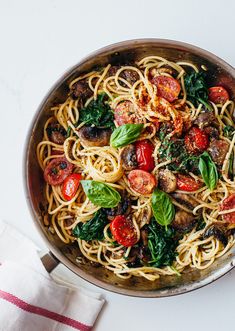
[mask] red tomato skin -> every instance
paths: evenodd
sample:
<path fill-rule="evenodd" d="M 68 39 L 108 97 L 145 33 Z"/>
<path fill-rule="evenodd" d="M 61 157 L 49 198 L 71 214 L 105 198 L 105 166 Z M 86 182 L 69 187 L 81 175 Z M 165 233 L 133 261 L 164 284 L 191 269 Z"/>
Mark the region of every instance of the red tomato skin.
<path fill-rule="evenodd" d="M 227 198 L 223 200 L 220 209 L 220 211 L 223 211 L 235 208 L 235 194 L 231 194 L 231 195 L 227 197 Z M 229 223 L 235 223 L 235 212 L 230 212 L 232 213 L 224 214 L 222 216 L 223 220 Z"/>
<path fill-rule="evenodd" d="M 137 233 L 132 221 L 128 219 L 123 215 L 117 215 L 113 220 L 110 225 L 110 229 L 113 236 L 118 243 L 126 247 L 130 247 L 136 244 L 138 240 Z"/>
<path fill-rule="evenodd" d="M 64 181 L 62 187 L 62 193 L 65 200 L 69 201 L 75 196 L 79 186 L 80 182 L 80 181 L 82 178 L 81 174 L 74 173 L 74 174 L 69 175 Z"/>
<path fill-rule="evenodd" d="M 226 89 L 221 86 L 215 86 L 208 89 L 208 96 L 209 100 L 216 104 L 224 104 L 228 99 L 229 101 L 229 94 Z"/>
<path fill-rule="evenodd" d="M 160 97 L 162 97 L 168 101 L 171 102 L 172 102 L 179 98 L 178 97 L 181 89 L 181 87 L 178 81 L 172 77 L 164 76 L 157 76 L 152 79 L 153 84 L 157 86 L 157 95 Z"/>
<path fill-rule="evenodd" d="M 200 182 L 198 182 L 192 178 L 192 177 L 180 174 L 178 174 L 177 177 L 177 187 L 178 189 L 183 191 L 192 192 L 197 190 L 202 186 Z"/>
<path fill-rule="evenodd" d="M 133 170 L 129 172 L 128 178 L 129 182 L 132 189 L 138 193 L 145 195 L 151 194 L 156 186 L 157 186 L 157 181 L 155 176 L 143 170 Z"/>
<path fill-rule="evenodd" d="M 192 127 L 188 133 L 186 135 L 184 140 L 185 142 L 186 148 L 190 153 L 195 154 L 201 153 L 207 149 L 209 145 L 209 141 L 208 137 L 205 132 L 197 127 Z"/>
<path fill-rule="evenodd" d="M 64 157 L 60 157 L 58 158 L 52 159 L 46 167 L 44 171 L 44 178 L 47 183 L 51 185 L 58 185 L 62 184 L 66 177 L 72 173 L 73 168 L 73 164 L 72 164 Z"/>
<path fill-rule="evenodd" d="M 150 172 L 154 169 L 155 165 L 154 159 L 152 155 L 154 150 L 154 147 L 152 143 L 146 139 L 147 140 L 141 140 L 136 142 L 135 144 L 136 152 L 136 156 L 138 165 L 138 169 L 143 170 Z"/>

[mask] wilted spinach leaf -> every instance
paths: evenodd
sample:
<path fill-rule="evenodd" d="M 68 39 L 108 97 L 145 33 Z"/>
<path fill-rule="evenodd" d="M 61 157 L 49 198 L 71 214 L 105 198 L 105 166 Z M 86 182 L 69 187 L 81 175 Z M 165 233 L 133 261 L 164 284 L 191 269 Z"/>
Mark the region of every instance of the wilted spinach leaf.
<path fill-rule="evenodd" d="M 212 110 L 212 108 L 208 101 L 208 89 L 207 85 L 205 81 L 205 76 L 206 76 L 205 72 L 195 72 L 185 75 L 184 79 L 186 92 L 187 92 L 187 98 L 196 106 L 198 106 L 201 102 L 207 109 Z"/>
<path fill-rule="evenodd" d="M 80 110 L 79 120 L 79 124 L 80 122 L 84 122 L 88 125 L 93 125 L 97 127 L 109 128 L 113 129 L 115 128 L 114 121 L 114 116 L 112 111 L 106 99 L 107 99 L 107 95 L 104 93 L 100 94 L 99 94 L 96 100 L 92 100 L 88 105 Z"/>
<path fill-rule="evenodd" d="M 107 216 L 105 214 L 102 210 L 98 210 L 95 214 L 93 218 L 92 218 L 88 221 L 84 223 L 78 223 L 76 226 L 73 230 L 73 234 L 74 236 L 86 241 L 95 240 L 102 240 L 104 236 L 103 233 L 104 228 L 108 222 Z"/>
<path fill-rule="evenodd" d="M 175 233 L 173 229 L 168 227 L 167 230 L 159 225 L 157 223 L 153 218 L 148 226 L 148 246 L 151 256 L 151 261 L 149 261 L 149 264 L 154 267 L 171 266 L 177 255 L 176 248 L 178 244 L 178 239 L 175 238 Z"/>

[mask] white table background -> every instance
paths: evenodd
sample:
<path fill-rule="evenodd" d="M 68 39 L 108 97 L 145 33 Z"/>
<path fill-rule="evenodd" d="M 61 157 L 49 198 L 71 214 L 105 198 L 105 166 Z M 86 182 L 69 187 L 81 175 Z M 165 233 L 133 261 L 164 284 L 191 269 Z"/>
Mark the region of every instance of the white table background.
<path fill-rule="evenodd" d="M 67 68 L 73 65 L 90 52 L 108 44 L 128 39 L 150 37 L 174 39 L 194 44 L 215 53 L 235 67 L 234 26 L 235 1 L 217 0 L 212 1 L 188 0 L 143 1 L 113 0 L 96 1 L 62 0 L 24 0 L 18 1 L 0 0 L 0 126 L 1 137 L 0 142 L 1 161 L 0 166 L 1 181 L 0 188 L 0 218 L 12 224 L 36 242 L 38 246 L 45 248 L 45 245 L 35 229 L 25 201 L 22 180 L 22 157 L 27 130 L 38 105 L 48 90 Z M 211 285 L 191 293 L 176 297 L 159 299 L 139 299 L 113 294 L 93 286 L 74 275 L 63 267 L 59 267 L 55 272 L 66 274 L 78 284 L 86 288 L 103 293 L 107 302 L 96 324 L 95 331 L 140 330 L 182 331 L 187 330 L 233 330 L 235 323 L 235 281 L 235 271 L 231 272 Z"/>

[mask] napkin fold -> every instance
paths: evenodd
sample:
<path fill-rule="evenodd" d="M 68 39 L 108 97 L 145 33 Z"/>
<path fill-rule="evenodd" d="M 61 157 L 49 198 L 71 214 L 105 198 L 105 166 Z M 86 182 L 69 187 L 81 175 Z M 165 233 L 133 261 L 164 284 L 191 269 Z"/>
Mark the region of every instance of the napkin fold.
<path fill-rule="evenodd" d="M 71 330 L 90 331 L 104 303 L 104 301 L 99 294 L 95 294 L 77 287 L 73 284 L 66 283 L 58 278 L 56 281 L 50 276 L 44 268 L 39 257 L 39 251 L 35 244 L 12 227 L 0 221 L 0 331 L 67 331 Z"/>

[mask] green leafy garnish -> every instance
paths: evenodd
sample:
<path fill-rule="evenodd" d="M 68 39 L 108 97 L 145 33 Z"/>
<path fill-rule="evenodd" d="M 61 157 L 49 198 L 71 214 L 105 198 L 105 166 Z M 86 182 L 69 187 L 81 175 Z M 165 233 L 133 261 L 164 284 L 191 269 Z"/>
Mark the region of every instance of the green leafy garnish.
<path fill-rule="evenodd" d="M 211 190 L 212 190 L 217 186 L 218 178 L 218 172 L 215 164 L 212 160 L 210 156 L 207 152 L 205 152 L 200 156 L 199 163 L 199 169 L 202 177 L 207 187 Z"/>
<path fill-rule="evenodd" d="M 224 136 L 231 140 L 232 140 L 234 132 L 235 132 L 235 127 L 228 125 L 226 125 L 223 129 Z"/>
<path fill-rule="evenodd" d="M 187 94 L 187 98 L 197 107 L 200 103 L 204 105 L 206 109 L 212 110 L 212 108 L 208 101 L 208 89 L 207 85 L 205 81 L 205 72 L 192 72 L 192 73 L 185 75 L 184 79 L 185 87 Z"/>
<path fill-rule="evenodd" d="M 111 208 L 116 207 L 121 200 L 121 197 L 119 193 L 114 189 L 110 186 L 104 183 L 92 180 L 81 180 L 80 182 L 86 195 L 92 203 L 98 206 L 106 208 Z"/>
<path fill-rule="evenodd" d="M 73 230 L 73 234 L 74 236 L 86 241 L 95 240 L 102 240 L 104 236 L 103 232 L 104 228 L 108 222 L 107 216 L 105 214 L 102 210 L 98 210 L 93 217 L 88 221 L 84 223 L 78 223 L 74 229 Z"/>
<path fill-rule="evenodd" d="M 154 217 L 159 224 L 163 226 L 167 229 L 167 226 L 173 221 L 175 214 L 175 209 L 173 204 L 168 194 L 158 189 L 155 189 L 152 195 L 152 199 L 151 204 L 153 212 Z"/>
<path fill-rule="evenodd" d="M 137 140 L 139 137 L 143 128 L 143 124 L 126 124 L 116 128 L 113 132 L 111 136 L 110 141 L 111 146 L 115 147 L 116 148 L 124 146 L 129 144 Z"/>
<path fill-rule="evenodd" d="M 178 139 L 176 140 L 164 139 L 159 149 L 159 155 L 161 160 L 171 160 L 175 159 L 172 163 L 168 165 L 169 170 L 176 171 L 184 173 L 188 173 L 190 171 L 197 173 L 198 173 L 198 167 L 199 157 L 194 155 L 188 154 L 186 148 L 185 149 L 185 144 L 183 139 Z"/>
<path fill-rule="evenodd" d="M 92 100 L 87 106 L 87 107 L 81 109 L 79 113 L 79 122 L 84 122 L 88 125 L 93 125 L 97 127 L 108 128 L 114 129 L 115 128 L 114 121 L 114 116 L 112 111 L 107 101 L 105 101 L 106 95 L 105 93 L 101 93 L 103 94 L 99 94 L 96 100 Z"/>
<path fill-rule="evenodd" d="M 151 256 L 152 260 L 148 263 L 152 266 L 158 268 L 164 266 L 171 266 L 177 255 L 176 248 L 178 244 L 178 240 L 175 237 L 175 233 L 173 229 L 169 228 L 165 229 L 166 228 L 160 227 L 153 218 L 148 226 L 148 246 Z"/>

